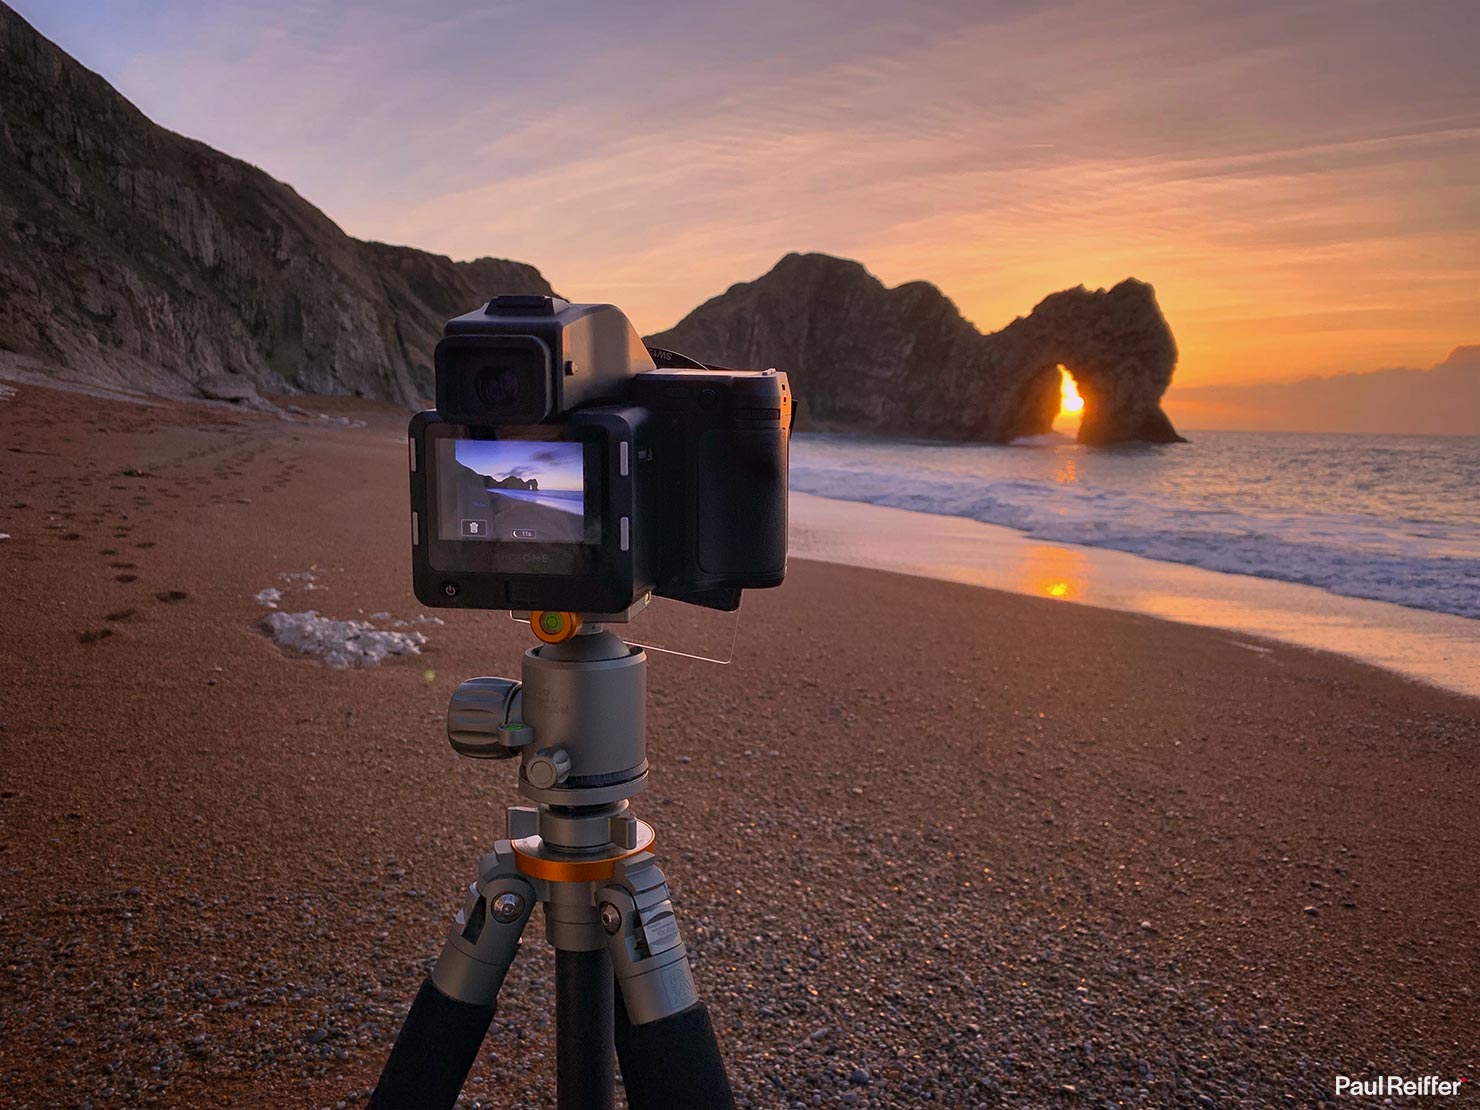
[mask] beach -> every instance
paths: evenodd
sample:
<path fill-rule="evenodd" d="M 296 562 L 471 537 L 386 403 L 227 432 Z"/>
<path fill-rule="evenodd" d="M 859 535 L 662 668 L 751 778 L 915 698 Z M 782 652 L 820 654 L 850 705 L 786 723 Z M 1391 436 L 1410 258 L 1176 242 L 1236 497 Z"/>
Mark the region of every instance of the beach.
<path fill-rule="evenodd" d="M 1222 629 L 908 574 L 794 557 L 782 589 L 748 593 L 731 665 L 653 654 L 648 681 L 651 784 L 633 808 L 658 828 L 658 850 L 741 1106 L 1335 1105 L 1335 1076 L 1475 1074 L 1480 1013 L 1480 899 L 1473 789 L 1480 763 L 1480 700 L 1338 655 Z M 0 1104 L 11 1106 L 361 1105 L 465 888 L 518 798 L 510 765 L 457 759 L 443 737 L 443 712 L 459 680 L 478 674 L 515 674 L 530 632 L 499 614 L 422 610 L 410 592 L 404 412 L 366 400 L 279 397 L 299 412 L 257 413 L 171 402 L 135 404 L 20 384 L 0 407 L 0 1022 Z M 553 1106 L 553 959 L 533 922 L 465 1096 L 491 1106 Z M 262 632 L 264 617 L 311 610 L 402 637 L 380 666 L 339 669 L 287 652 Z"/>
<path fill-rule="evenodd" d="M 1256 654 L 1267 652 L 1266 639 L 1337 653 L 1459 693 L 1480 697 L 1480 620 L 1333 593 L 1308 585 L 1264 577 L 1220 572 L 1092 546 L 1038 541 L 1013 529 L 957 517 L 831 499 L 793 492 L 791 552 L 804 557 L 982 586 L 1065 602 L 1082 603 L 1243 634 L 1233 640 Z"/>

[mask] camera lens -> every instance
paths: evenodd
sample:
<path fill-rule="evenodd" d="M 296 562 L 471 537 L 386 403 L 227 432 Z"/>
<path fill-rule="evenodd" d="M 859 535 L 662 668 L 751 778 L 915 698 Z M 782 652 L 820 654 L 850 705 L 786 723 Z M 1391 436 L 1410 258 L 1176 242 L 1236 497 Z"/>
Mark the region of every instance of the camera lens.
<path fill-rule="evenodd" d="M 488 365 L 478 369 L 475 378 L 475 390 L 480 401 L 489 406 L 498 407 L 517 404 L 521 393 L 521 375 L 511 366 Z"/>

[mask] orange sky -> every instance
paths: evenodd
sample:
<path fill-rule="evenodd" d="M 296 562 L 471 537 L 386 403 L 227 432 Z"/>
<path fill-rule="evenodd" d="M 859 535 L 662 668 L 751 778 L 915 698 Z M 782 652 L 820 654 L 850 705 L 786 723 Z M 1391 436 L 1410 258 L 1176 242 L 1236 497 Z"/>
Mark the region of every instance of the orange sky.
<path fill-rule="evenodd" d="M 160 122 L 258 164 L 295 187 L 352 233 L 469 258 L 489 254 L 534 262 L 566 296 L 618 302 L 645 332 L 659 330 L 732 283 L 757 277 L 789 251 L 821 251 L 858 259 L 889 285 L 922 278 L 938 284 L 981 329 L 994 330 L 1060 287 L 1109 285 L 1130 274 L 1152 282 L 1180 343 L 1179 385 L 1271 380 L 1398 365 L 1427 366 L 1480 337 L 1480 25 L 1470 2 L 1185 3 L 767 0 L 723 6 L 655 1 L 525 6 L 454 0 L 436 5 L 325 0 L 286 5 L 124 1 L 102 9 L 78 0 L 19 0 L 20 11 Z"/>

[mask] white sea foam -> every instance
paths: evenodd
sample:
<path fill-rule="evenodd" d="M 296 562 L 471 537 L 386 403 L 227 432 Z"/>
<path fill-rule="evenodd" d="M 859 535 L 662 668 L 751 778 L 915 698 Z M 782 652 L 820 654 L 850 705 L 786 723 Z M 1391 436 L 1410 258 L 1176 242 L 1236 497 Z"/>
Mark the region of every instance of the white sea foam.
<path fill-rule="evenodd" d="M 1061 441 L 1021 448 L 932 445 L 826 437 L 797 437 L 790 468 L 792 489 L 822 496 L 960 517 L 1006 526 L 1040 540 L 1111 548 L 1158 560 L 1306 584 L 1347 595 L 1480 619 L 1480 509 L 1474 509 L 1474 463 L 1463 442 L 1389 443 L 1386 450 L 1340 442 L 1305 443 L 1310 437 L 1211 436 L 1204 432 L 1201 443 L 1167 449 L 1093 453 Z M 1416 519 L 1419 510 L 1436 519 Z"/>
<path fill-rule="evenodd" d="M 420 646 L 428 642 L 423 634 L 378 629 L 368 621 L 332 619 L 311 610 L 295 613 L 276 611 L 269 614 L 263 623 L 273 641 L 289 650 L 321 659 L 326 664 L 337 669 L 378 665 L 388 657 L 420 654 Z"/>
<path fill-rule="evenodd" d="M 1074 442 L 1070 437 L 1057 432 L 1050 432 L 1037 435 L 1018 437 L 1011 442 L 1013 446 L 1047 446 L 1068 445 Z"/>

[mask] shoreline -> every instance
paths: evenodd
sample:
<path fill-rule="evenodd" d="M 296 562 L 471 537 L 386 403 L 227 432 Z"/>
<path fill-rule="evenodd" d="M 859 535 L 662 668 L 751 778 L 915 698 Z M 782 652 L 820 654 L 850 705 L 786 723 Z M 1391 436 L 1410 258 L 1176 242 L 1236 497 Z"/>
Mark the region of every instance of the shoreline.
<path fill-rule="evenodd" d="M 1480 621 L 1334 594 L 1320 588 L 1272 579 L 1224 573 L 1103 548 L 1037 541 L 1007 527 L 961 518 L 791 492 L 791 552 L 794 557 L 874 569 L 1132 613 L 1332 653 L 1447 691 L 1480 699 Z M 1257 643 L 1240 644 L 1256 654 L 1267 649 Z"/>
<path fill-rule="evenodd" d="M 1322 588 L 1277 579 L 1227 573 L 1101 547 L 1035 540 L 1007 526 L 946 514 L 927 513 L 794 491 L 789 491 L 791 556 L 1111 609 L 1183 624 L 1216 629 L 1342 656 L 1443 691 L 1480 699 L 1480 622 L 1448 614 L 1333 593 Z M 389 414 L 392 428 L 407 414 L 389 403 L 325 395 L 273 395 L 264 398 L 273 408 L 255 412 L 222 402 L 121 392 L 46 375 L 43 364 L 0 353 L 0 383 L 145 407 L 178 406 L 217 413 L 337 422 L 377 421 Z M 946 557 L 926 558 L 919 553 L 925 548 L 946 552 Z M 929 537 L 927 544 L 904 540 L 906 535 Z M 1260 644 L 1241 644 L 1252 652 L 1264 651 Z M 707 643 L 699 657 L 712 653 Z"/>
<path fill-rule="evenodd" d="M 735 660 L 728 667 L 651 654 L 646 738 L 652 778 L 633 808 L 659 829 L 659 856 L 737 1094 L 755 1107 L 855 1103 L 863 1110 L 941 1106 L 1190 1105 L 1332 1101 L 1335 1074 L 1475 1074 L 1480 893 L 1463 881 L 1480 849 L 1470 787 L 1480 773 L 1480 706 L 1349 659 L 1271 643 L 1260 653 L 1226 633 L 1148 616 L 812 560 L 799 551 L 784 587 L 747 594 Z M 515 673 L 530 632 L 502 614 L 443 610 L 428 624 L 408 585 L 404 414 L 347 398 L 314 403 L 330 418 L 289 419 L 164 402 L 142 409 L 24 386 L 0 405 L 8 484 L 0 502 L 0 802 L 0 994 L 7 999 L 0 1082 L 17 1108 L 64 1105 L 329 1107 L 363 1099 L 475 869 L 519 796 L 508 764 L 456 758 L 444 739 L 447 699 L 463 677 Z M 464 1094 L 490 1105 L 548 1106 L 553 1085 L 553 960 L 535 921 L 501 998 L 493 1033 Z M 416 651 L 343 671 L 280 648 L 261 631 L 269 590 L 280 610 L 416 631 Z"/>

